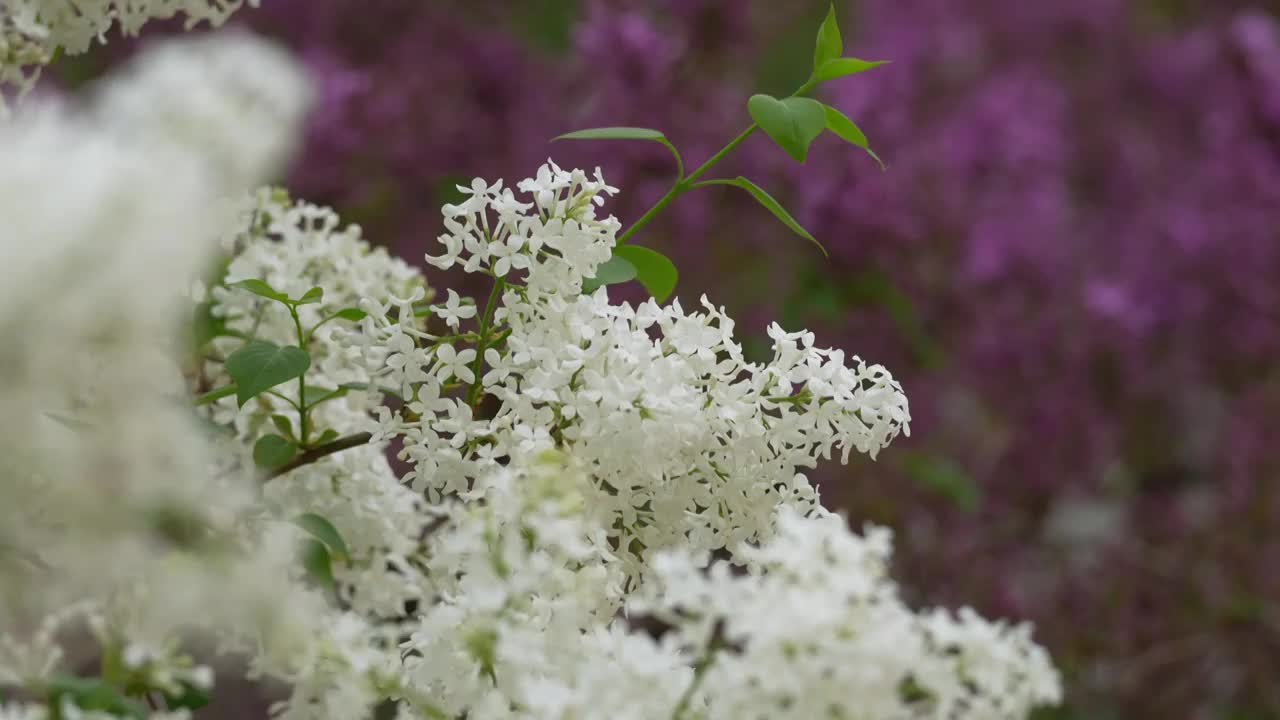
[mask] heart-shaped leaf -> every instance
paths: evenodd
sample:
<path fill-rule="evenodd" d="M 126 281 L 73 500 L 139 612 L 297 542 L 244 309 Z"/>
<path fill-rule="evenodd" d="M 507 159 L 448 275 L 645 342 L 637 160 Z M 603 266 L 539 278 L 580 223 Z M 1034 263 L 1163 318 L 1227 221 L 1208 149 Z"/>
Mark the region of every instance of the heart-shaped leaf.
<path fill-rule="evenodd" d="M 624 245 L 613 248 L 613 258 L 621 258 L 633 265 L 636 271 L 636 278 L 657 302 L 662 303 L 671 295 L 678 281 L 678 272 L 671 260 L 664 255 L 649 248 L 633 245 Z"/>
<path fill-rule="evenodd" d="M 748 103 L 748 109 L 755 123 L 769 135 L 778 145 L 799 162 L 805 162 L 808 147 L 826 126 L 826 118 L 822 103 L 812 99 L 792 97 L 781 100 L 768 95 L 758 94 L 751 97 Z"/>
<path fill-rule="evenodd" d="M 815 47 L 814 64 L 815 71 L 828 61 L 840 57 L 843 52 L 843 44 L 836 16 L 834 3 L 832 4 L 826 17 L 819 30 Z"/>
<path fill-rule="evenodd" d="M 310 356 L 306 351 L 294 346 L 281 347 L 267 341 L 255 340 L 247 343 L 228 357 L 225 366 L 235 383 L 238 403 L 241 407 L 249 400 L 270 388 L 301 376 L 310 366 Z"/>
<path fill-rule="evenodd" d="M 805 229 L 767 192 L 744 177 L 739 176 L 731 179 L 717 179 L 697 183 L 695 187 L 714 185 L 727 185 L 741 188 L 747 191 L 763 206 L 767 209 L 786 226 L 798 235 L 812 242 L 824 255 L 828 254 L 824 247 Z"/>
<path fill-rule="evenodd" d="M 627 260 L 615 255 L 599 266 L 593 278 L 583 279 L 583 295 L 592 293 L 601 286 L 622 283 L 637 278 L 637 268 Z"/>

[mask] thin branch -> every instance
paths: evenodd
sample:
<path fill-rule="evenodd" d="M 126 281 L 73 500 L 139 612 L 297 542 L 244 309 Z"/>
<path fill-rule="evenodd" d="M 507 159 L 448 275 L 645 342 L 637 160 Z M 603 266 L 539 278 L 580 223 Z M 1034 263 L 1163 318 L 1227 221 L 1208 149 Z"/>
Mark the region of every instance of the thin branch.
<path fill-rule="evenodd" d="M 327 443 L 315 447 L 305 451 L 288 463 L 272 471 L 268 476 L 268 480 L 281 476 L 295 469 L 315 462 L 325 457 L 348 449 L 365 445 L 371 441 L 372 435 L 366 431 L 342 437 Z"/>

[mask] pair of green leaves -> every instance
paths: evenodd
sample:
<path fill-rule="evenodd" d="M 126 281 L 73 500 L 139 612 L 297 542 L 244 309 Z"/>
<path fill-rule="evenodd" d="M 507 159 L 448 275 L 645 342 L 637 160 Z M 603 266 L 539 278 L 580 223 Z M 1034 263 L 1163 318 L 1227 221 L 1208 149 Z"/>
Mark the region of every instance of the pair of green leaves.
<path fill-rule="evenodd" d="M 240 288 L 262 297 L 276 301 L 289 306 L 295 306 L 321 302 L 323 298 L 323 288 L 313 287 L 306 291 L 301 297 L 294 299 L 285 294 L 278 292 L 267 283 L 259 279 L 249 279 L 233 283 L 230 286 Z"/>
<path fill-rule="evenodd" d="M 825 130 L 829 130 L 842 139 L 864 150 L 883 167 L 879 157 L 870 149 L 868 141 L 861 129 L 839 110 L 813 99 L 795 96 L 782 99 L 758 93 L 748 100 L 748 110 L 753 120 L 780 147 L 798 162 L 805 162 L 810 144 Z M 861 73 L 883 65 L 885 61 L 871 61 L 843 57 L 843 43 L 833 5 L 818 32 L 815 48 L 813 70 L 805 89 L 825 81 Z"/>

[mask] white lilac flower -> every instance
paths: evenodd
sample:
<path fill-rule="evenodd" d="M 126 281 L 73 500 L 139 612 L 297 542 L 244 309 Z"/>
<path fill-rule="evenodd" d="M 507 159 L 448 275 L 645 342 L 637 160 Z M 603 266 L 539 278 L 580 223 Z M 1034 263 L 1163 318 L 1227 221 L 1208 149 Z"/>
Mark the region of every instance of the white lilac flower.
<path fill-rule="evenodd" d="M 443 320 L 452 328 L 457 329 L 461 320 L 476 317 L 476 306 L 471 303 L 463 304 L 456 290 L 448 289 L 448 297 L 445 304 L 432 307 L 434 313 Z"/>
<path fill-rule="evenodd" d="M 0 90 L 6 85 L 16 85 L 20 92 L 30 86 L 41 68 L 59 51 L 74 55 L 86 51 L 95 39 L 103 40 L 114 25 L 125 36 L 135 35 L 150 20 L 185 16 L 188 29 L 203 21 L 215 26 L 223 24 L 229 16 L 245 4 L 245 0 L 6 0 L 0 7 Z M 248 0 L 248 5 L 257 6 L 257 0 Z"/>

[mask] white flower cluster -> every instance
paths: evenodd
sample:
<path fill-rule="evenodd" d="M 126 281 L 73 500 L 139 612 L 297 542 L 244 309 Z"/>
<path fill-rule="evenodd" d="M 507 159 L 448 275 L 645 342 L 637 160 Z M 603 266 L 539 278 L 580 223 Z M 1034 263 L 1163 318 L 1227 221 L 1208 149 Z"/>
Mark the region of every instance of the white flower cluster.
<path fill-rule="evenodd" d="M 618 221 L 594 217 L 602 193 L 614 192 L 603 181 L 548 165 L 520 185 L 532 201 L 520 203 L 510 191 L 477 180 L 466 203 L 445 208 L 444 254 L 427 259 L 438 267 L 458 266 L 496 276 L 500 294 L 481 317 L 474 347 L 461 348 L 460 337 L 433 336 L 414 325 L 413 295 L 389 306 L 370 306 L 363 342 L 374 351 L 389 346 L 395 353 L 375 370 L 406 394 L 414 421 L 384 410 L 380 433 L 405 437 L 404 457 L 414 463 L 411 482 L 433 500 L 458 494 L 516 454 L 559 443 L 588 465 L 597 486 L 593 505 L 611 509 L 606 540 L 638 575 L 648 554 L 665 547 L 731 548 L 766 535 L 779 502 L 810 509 L 818 502 L 816 492 L 798 471 L 837 450 L 845 461 L 852 449 L 875 456 L 909 421 L 906 397 L 885 369 L 815 345 L 812 333 L 787 333 L 773 326 L 774 358 L 766 364 L 748 363 L 733 336 L 733 321 L 703 297 L 701 312 L 686 312 L 678 301 L 664 307 L 651 300 L 638 306 L 610 304 L 604 290 L 583 296 L 581 286 L 611 254 Z M 499 402 L 491 418 L 475 415 L 486 395 Z"/>
<path fill-rule="evenodd" d="M 8 85 L 16 87 L 20 95 L 29 90 L 37 78 L 40 68 L 51 60 L 58 51 L 76 55 L 87 50 L 95 38 L 101 39 L 115 25 L 124 36 L 134 35 L 150 20 L 186 16 L 188 29 L 203 21 L 217 27 L 245 4 L 245 0 L 5 0 L 0 5 L 0 91 Z M 0 92 L 0 111 L 4 110 L 3 94 Z M 248 0 L 248 5 L 257 6 L 257 0 Z"/>
<path fill-rule="evenodd" d="M 157 43 L 117 71 L 115 80 L 96 90 L 95 104 L 99 122 L 141 142 L 174 144 L 185 147 L 200 147 L 208 170 L 228 192 L 240 191 L 271 179 L 293 154 L 300 133 L 281 133 L 278 128 L 298 128 L 312 100 L 312 86 L 303 68 L 281 47 L 243 31 L 231 30 Z"/>
<path fill-rule="evenodd" d="M 0 369 L 6 383 L 0 413 L 0 684 L 26 686 L 42 697 L 86 658 L 67 655 L 66 634 L 87 623 L 120 688 L 139 682 L 161 693 L 208 686 L 210 674 L 175 650 L 175 642 L 206 629 L 226 648 L 256 652 L 255 669 L 304 685 L 323 670 L 337 678 L 322 685 L 337 696 L 356 686 L 372 694 L 368 677 L 348 670 L 390 643 L 303 582 L 295 546 L 304 533 L 287 520 L 263 512 L 254 476 L 216 471 L 225 445 L 210 437 L 192 412 L 182 369 L 186 361 L 190 283 L 214 260 L 214 242 L 226 218 L 219 201 L 229 187 L 209 170 L 208 148 L 155 134 L 143 139 L 108 120 L 105 102 L 79 112 L 30 104 L 0 126 L 0 213 L 6 219 L 0 252 Z M 136 701 L 123 711 L 83 710 L 66 694 L 55 708 L 17 703 L 0 707 L 3 718 L 102 718 L 136 714 Z M 283 121 L 301 114 L 294 107 L 276 124 L 253 126 L 272 145 L 285 144 L 298 128 Z M 210 39 L 190 47 L 197 57 L 248 51 L 243 39 L 213 51 Z M 156 76 L 141 72 L 107 81 L 148 84 Z M 184 107 L 181 87 L 169 87 L 169 106 Z M 154 87 L 119 92 L 154 97 Z M 170 58 L 181 54 L 181 43 L 162 49 Z M 239 66 L 254 73 L 274 70 L 268 66 Z M 353 621 L 363 630 L 340 635 Z M 153 717 L 188 717 L 186 710 Z"/>
<path fill-rule="evenodd" d="M 1023 718 L 1037 705 L 1058 701 L 1061 693 L 1056 675 L 1045 651 L 1030 640 L 1030 627 L 987 623 L 966 607 L 957 614 L 939 610 L 918 615 L 903 605 L 887 573 L 890 557 L 889 531 L 871 527 L 863 537 L 849 532 L 843 517 L 818 511 L 807 518 L 783 507 L 777 516 L 778 535 L 760 546 L 746 549 L 739 556 L 751 573 L 737 575 L 727 563 L 707 564 L 685 551 L 657 558 L 649 600 L 635 603 L 674 625 L 680 645 L 707 659 L 707 671 L 691 701 L 706 718 Z"/>
<path fill-rule="evenodd" d="M 270 712 L 290 720 L 369 717 L 385 701 L 403 718 L 491 720 L 702 720 L 839 718 L 961 720 L 1020 718 L 1061 695 L 1056 673 L 1025 627 L 986 622 L 971 611 L 914 613 L 888 577 L 889 533 L 874 528 L 859 536 L 825 509 L 803 472 L 824 458 L 875 455 L 910 426 L 907 399 L 887 370 L 773 325 L 768 362 L 748 362 L 725 312 L 703 297 L 697 306 L 609 303 L 606 289 L 582 290 L 612 254 L 620 223 L 596 213 L 613 189 L 602 178 L 548 164 L 514 190 L 476 180 L 445 213 L 444 251 L 426 261 L 491 278 L 493 292 L 480 304 L 451 290 L 438 302 L 418 271 L 371 245 L 332 212 L 266 188 L 228 207 L 214 200 L 268 179 L 286 154 L 309 95 L 301 75 L 280 51 L 235 34 L 161 46 L 99 92 L 80 116 L 33 107 L 0 128 L 0 217 L 0 333 L 0 371 L 8 385 L 0 410 L 0 685 L 21 685 L 49 703 L 0 705 L 0 720 L 137 717 L 147 711 L 123 693 L 144 687 L 179 705 L 185 692 L 209 690 L 212 672 L 183 653 L 183 642 L 199 631 L 249 660 L 249 674 L 286 682 L 292 694 Z M 239 4 L 49 2 L 12 4 L 2 25 L 74 49 L 115 21 L 131 32 L 144 17 L 205 10 L 219 18 Z M 103 678 L 58 678 L 76 663 L 59 637 L 79 624 L 88 628 L 102 657 Z M 198 304 L 195 351 L 185 325 L 192 299 Z M 260 350 L 279 360 L 245 369 L 244 358 Z M 150 716 L 185 719 L 185 709 Z"/>

